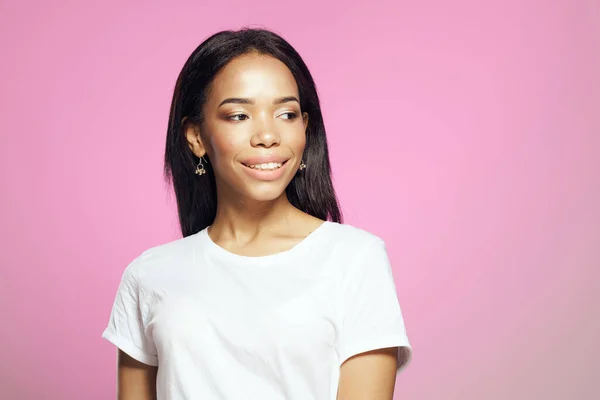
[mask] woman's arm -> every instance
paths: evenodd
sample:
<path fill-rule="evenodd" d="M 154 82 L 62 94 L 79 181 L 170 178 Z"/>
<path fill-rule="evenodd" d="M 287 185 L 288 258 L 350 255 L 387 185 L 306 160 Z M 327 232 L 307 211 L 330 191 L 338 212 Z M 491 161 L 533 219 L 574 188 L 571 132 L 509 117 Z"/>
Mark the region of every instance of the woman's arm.
<path fill-rule="evenodd" d="M 117 400 L 156 400 L 156 377 L 158 368 L 141 363 L 120 350 L 118 350 L 118 385 Z"/>
<path fill-rule="evenodd" d="M 382 349 L 359 354 L 350 358 L 341 365 L 340 372 L 340 376 L 337 400 L 392 400 L 395 385 L 398 351 L 398 347 Z"/>

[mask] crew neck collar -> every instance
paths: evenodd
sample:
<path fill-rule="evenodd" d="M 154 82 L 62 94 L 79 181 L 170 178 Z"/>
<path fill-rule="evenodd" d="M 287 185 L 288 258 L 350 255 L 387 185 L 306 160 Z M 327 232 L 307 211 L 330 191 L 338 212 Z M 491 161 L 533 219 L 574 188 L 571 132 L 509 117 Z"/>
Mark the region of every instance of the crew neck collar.
<path fill-rule="evenodd" d="M 263 256 L 246 256 L 237 254 L 229 251 L 220 246 L 213 241 L 208 233 L 208 227 L 199 232 L 199 239 L 206 244 L 211 254 L 215 255 L 224 260 L 239 264 L 264 265 L 270 265 L 274 263 L 278 263 L 291 257 L 296 256 L 310 247 L 311 243 L 317 241 L 319 236 L 323 233 L 331 223 L 330 221 L 325 221 L 320 225 L 307 236 L 291 248 L 287 250 L 280 252 Z"/>

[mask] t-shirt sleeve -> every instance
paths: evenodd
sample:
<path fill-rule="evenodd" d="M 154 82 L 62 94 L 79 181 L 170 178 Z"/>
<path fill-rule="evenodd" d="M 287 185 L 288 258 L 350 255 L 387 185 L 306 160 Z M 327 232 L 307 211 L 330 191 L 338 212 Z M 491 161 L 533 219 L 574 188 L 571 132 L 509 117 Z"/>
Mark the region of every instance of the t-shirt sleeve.
<path fill-rule="evenodd" d="M 340 359 L 340 365 L 352 356 L 374 350 L 393 347 L 398 347 L 397 373 L 404 369 L 410 361 L 412 356 L 412 351 L 408 340 L 390 263 L 384 242 L 378 238 L 352 265 L 348 265 L 342 281 L 341 300 L 341 326 L 338 341 L 338 352 Z"/>
<path fill-rule="evenodd" d="M 147 333 L 145 322 L 144 308 L 141 300 L 139 282 L 136 275 L 137 260 L 135 260 L 124 271 L 114 302 L 107 327 L 101 336 L 112 343 L 124 352 L 133 358 L 145 364 L 153 366 L 158 366 L 158 359 L 156 349 L 151 338 Z"/>

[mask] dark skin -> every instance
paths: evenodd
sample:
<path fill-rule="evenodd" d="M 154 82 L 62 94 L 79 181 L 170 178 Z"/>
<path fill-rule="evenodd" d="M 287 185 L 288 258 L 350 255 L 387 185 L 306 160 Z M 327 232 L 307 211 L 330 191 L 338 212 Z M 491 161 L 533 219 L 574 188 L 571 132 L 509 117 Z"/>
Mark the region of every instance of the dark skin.
<path fill-rule="evenodd" d="M 118 350 L 117 362 L 118 364 L 118 382 L 117 386 L 118 400 L 156 400 L 156 378 L 158 368 L 144 364 L 132 358 L 122 351 Z"/>
<path fill-rule="evenodd" d="M 218 203 L 215 221 L 209 228 L 209 235 L 216 244 L 233 253 L 248 256 L 262 256 L 290 250 L 324 222 L 293 207 L 285 194 L 285 189 L 298 170 L 305 146 L 305 134 L 310 117 L 300 109 L 298 88 L 292 74 L 284 64 L 271 57 L 252 53 L 233 60 L 215 77 L 204 108 L 204 122 L 201 126 L 186 125 L 185 133 L 190 150 L 198 157 L 208 156 L 215 173 Z M 341 368 L 337 400 L 392 400 L 396 374 L 396 347 L 363 353 L 348 359 Z M 157 368 L 137 362 L 119 350 L 118 363 L 118 400 L 145 400 L 156 399 L 156 382 Z M 278 156 L 286 159 L 283 172 L 278 179 L 257 179 L 247 172 L 244 163 L 255 156 Z"/>

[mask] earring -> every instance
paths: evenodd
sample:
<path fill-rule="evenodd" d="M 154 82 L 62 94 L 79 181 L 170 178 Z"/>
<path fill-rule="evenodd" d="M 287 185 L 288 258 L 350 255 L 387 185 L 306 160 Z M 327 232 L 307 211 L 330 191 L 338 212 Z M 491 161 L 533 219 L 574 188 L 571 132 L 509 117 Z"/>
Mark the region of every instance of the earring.
<path fill-rule="evenodd" d="M 200 175 L 200 176 L 205 174 L 206 172 L 206 171 L 203 164 L 203 157 L 200 157 L 199 162 L 196 168 L 195 173 L 195 174 Z"/>
<path fill-rule="evenodd" d="M 303 162 L 305 161 L 301 160 L 301 165 L 300 163 L 299 170 L 301 171 L 307 168 L 307 165 Z"/>

